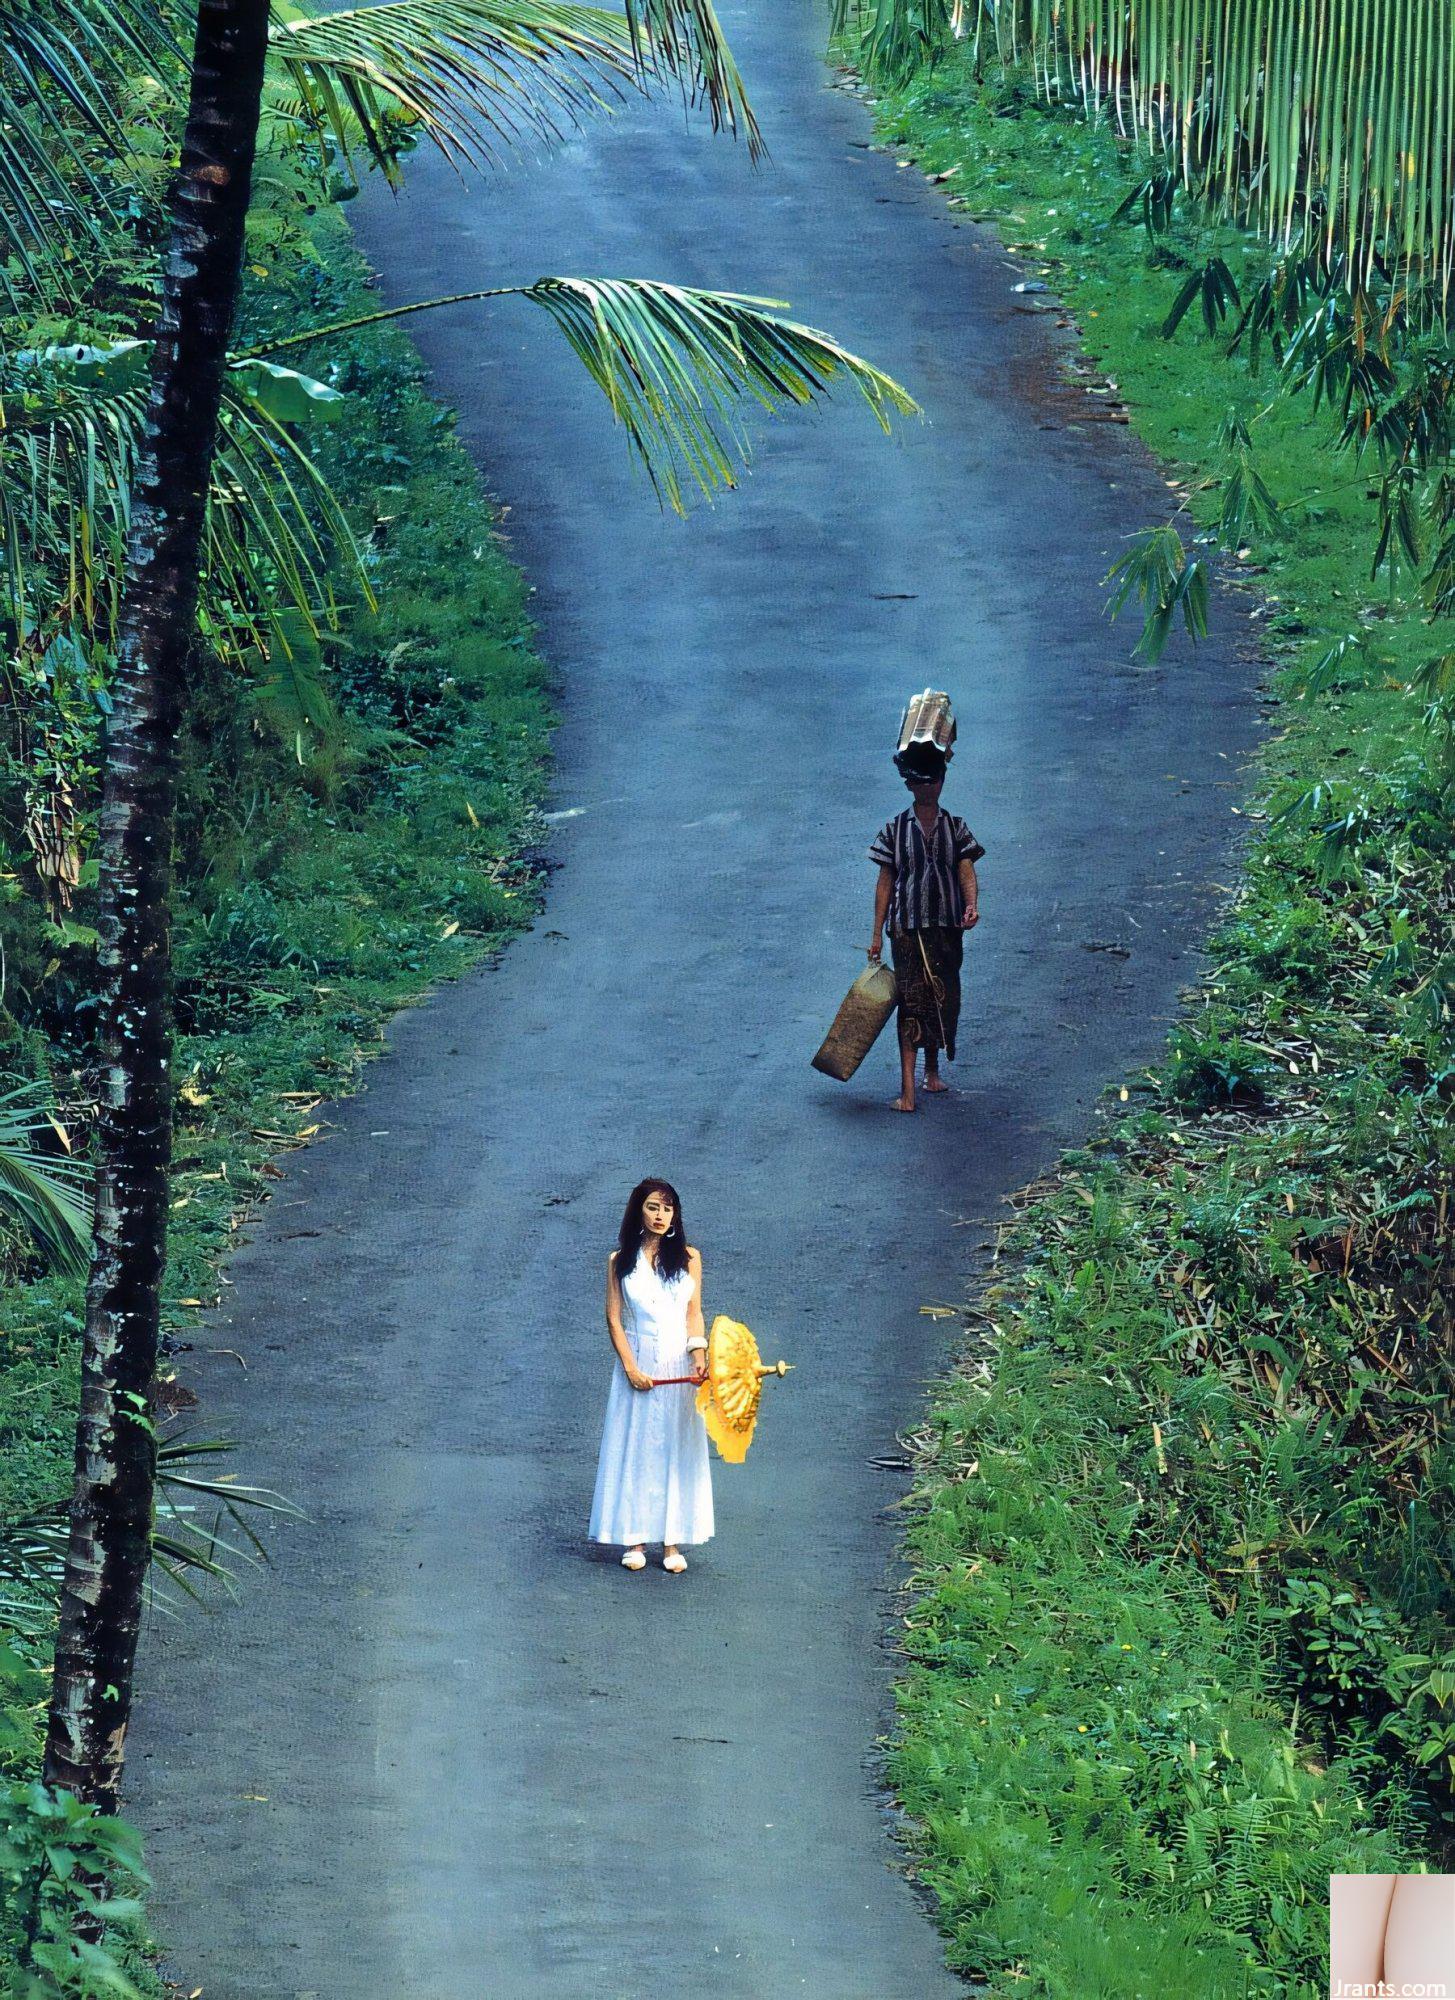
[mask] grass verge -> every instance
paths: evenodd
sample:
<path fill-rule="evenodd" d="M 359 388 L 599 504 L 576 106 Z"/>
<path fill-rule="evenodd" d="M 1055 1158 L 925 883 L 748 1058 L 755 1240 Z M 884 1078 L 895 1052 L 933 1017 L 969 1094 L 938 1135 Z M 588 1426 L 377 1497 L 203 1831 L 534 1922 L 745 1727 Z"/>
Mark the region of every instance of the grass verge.
<path fill-rule="evenodd" d="M 1157 1073 L 1129 1081 L 1097 1137 L 1024 1197 L 970 1314 L 968 1353 L 935 1397 L 920 1447 L 909 1542 L 914 1569 L 891 1779 L 918 1828 L 916 1867 L 937 1898 L 951 1962 L 1000 1994 L 1073 2000 L 1209 2000 L 1326 1992 L 1328 1874 L 1451 1867 L 1455 1644 L 1450 1615 L 1452 1269 L 1447 1211 L 1452 1067 L 1444 990 L 1452 933 L 1450 717 L 1419 691 L 1420 669 L 1440 647 L 1399 580 L 1368 581 L 1375 534 L 1367 468 L 1331 453 L 1332 425 L 1188 322 L 1172 341 L 1158 333 L 1186 273 L 1215 251 L 1244 279 L 1264 267 L 1260 245 L 1231 229 L 1176 227 L 1156 246 L 1113 213 L 1139 176 L 1115 133 L 1048 111 L 1017 74 L 978 75 L 963 52 L 875 96 L 878 137 L 940 181 L 953 206 L 999 229 L 1085 343 L 1080 378 L 1123 403 L 1137 432 L 1161 459 L 1183 533 L 1213 540 L 1235 469 L 1222 441 L 1236 412 L 1279 513 L 1233 552 L 1258 588 L 1242 611 L 1265 637 L 1280 725 L 1255 770 L 1241 883 Z"/>

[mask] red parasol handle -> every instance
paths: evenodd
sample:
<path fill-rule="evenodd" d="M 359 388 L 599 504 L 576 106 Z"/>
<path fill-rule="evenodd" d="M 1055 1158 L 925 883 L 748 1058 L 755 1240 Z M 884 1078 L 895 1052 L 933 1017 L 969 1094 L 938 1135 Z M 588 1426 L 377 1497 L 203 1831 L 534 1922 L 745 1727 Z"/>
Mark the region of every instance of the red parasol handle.
<path fill-rule="evenodd" d="M 652 1378 L 652 1386 L 667 1386 L 681 1384 L 686 1385 L 701 1386 L 697 1377 L 687 1376 L 689 1377 Z"/>

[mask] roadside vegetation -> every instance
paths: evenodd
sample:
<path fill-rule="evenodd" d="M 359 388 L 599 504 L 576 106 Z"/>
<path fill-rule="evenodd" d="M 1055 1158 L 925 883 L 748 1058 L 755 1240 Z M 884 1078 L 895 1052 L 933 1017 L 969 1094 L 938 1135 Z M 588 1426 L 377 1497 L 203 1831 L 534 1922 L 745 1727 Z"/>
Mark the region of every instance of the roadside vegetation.
<path fill-rule="evenodd" d="M 1455 1642 L 1449 1406 L 1455 1358 L 1455 1289 L 1449 1212 L 1455 699 L 1441 576 L 1441 452 L 1398 481 L 1400 397 L 1450 371 L 1447 337 L 1432 323 L 1389 350 L 1390 379 L 1370 394 L 1391 435 L 1341 438 L 1364 390 L 1278 366 L 1294 339 L 1233 342 L 1273 256 L 1249 211 L 1234 219 L 1157 178 L 1166 161 L 1112 114 L 1048 100 L 1046 51 L 952 41 L 943 10 L 885 4 L 848 23 L 836 53 L 868 75 L 880 141 L 937 181 L 954 207 L 996 228 L 1035 286 L 1019 298 L 1072 324 L 1082 344 L 1072 378 L 1123 412 L 1164 464 L 1170 505 L 1128 554 L 1161 537 L 1168 591 L 1142 590 L 1145 659 L 1183 609 L 1175 585 L 1194 564 L 1227 580 L 1209 615 L 1244 622 L 1265 648 L 1273 727 L 1251 773 L 1228 908 L 1156 1071 L 1125 1081 L 1091 1141 L 1021 1198 L 969 1310 L 965 1358 L 937 1392 L 919 1446 L 893 1782 L 915 1825 L 916 1868 L 937 1899 L 951 1960 L 997 1995 L 1207 2000 L 1326 1992 L 1329 1873 L 1455 1868 Z M 878 66 L 871 39 L 891 14 L 929 24 L 927 41 Z M 1213 263 L 1226 274 L 1227 298 L 1204 305 Z"/>
<path fill-rule="evenodd" d="M 270 710 L 268 693 L 214 656 L 203 660 L 183 752 L 175 925 L 179 1101 L 162 1325 L 164 1357 L 186 1342 L 190 1323 L 218 1297 L 218 1266 L 236 1229 L 268 1189 L 274 1155 L 320 1130 L 319 1099 L 347 1093 L 393 1011 L 500 946 L 533 909 L 538 872 L 531 858 L 550 727 L 544 670 L 532 647 L 525 587 L 505 548 L 489 503 L 405 336 L 383 326 L 336 339 L 308 360 L 344 397 L 315 441 L 319 464 L 369 557 L 378 610 L 366 610 L 346 574 L 329 580 L 352 604 L 345 628 L 328 647 L 326 736 L 299 762 L 296 717 Z M 48 1696 L 54 1577 L 64 1556 L 85 1275 L 55 1271 L 13 1210 L 0 1234 L 0 1524 L 0 1773 L 17 1785 L 38 1773 Z M 91 1110 L 94 949 L 88 925 L 95 869 L 86 870 L 64 911 L 39 896 L 18 824 L 29 772 L 13 736 L 3 773 L 6 851 L 0 889 L 5 961 L 0 1067 L 81 1151 Z M 369 277 L 338 220 L 325 216 L 279 246 L 262 218 L 246 310 L 252 323 L 285 329 L 370 308 Z M 98 678 L 58 676 L 49 693 L 85 776 L 94 768 Z M 249 1544 L 217 1497 L 189 1495 L 199 1548 L 215 1527 L 236 1555 L 210 1551 L 241 1577 Z M 159 1422 L 164 1435 L 207 1439 L 206 1419 L 173 1406 L 163 1358 Z M 42 1114 L 35 1144 L 50 1163 L 67 1148 Z M 18 1800 L 10 1836 L 33 1841 L 37 1818 Z M 91 798 L 80 792 L 79 847 L 88 849 Z M 52 1886 L 63 1939 L 76 1906 Z M 20 1848 L 15 1882 L 35 1882 L 34 1856 Z M 171 1588 L 172 1615 L 201 1615 Z M 0 1931 L 0 1969 L 17 1942 Z M 36 734 L 37 702 L 23 711 Z"/>

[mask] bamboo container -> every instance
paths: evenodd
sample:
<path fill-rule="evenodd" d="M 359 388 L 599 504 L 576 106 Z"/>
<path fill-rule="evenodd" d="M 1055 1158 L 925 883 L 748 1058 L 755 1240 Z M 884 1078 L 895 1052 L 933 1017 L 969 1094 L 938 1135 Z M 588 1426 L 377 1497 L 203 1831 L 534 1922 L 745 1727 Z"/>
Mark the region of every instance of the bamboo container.
<path fill-rule="evenodd" d="M 897 991 L 893 970 L 882 964 L 870 965 L 856 977 L 837 1013 L 824 1042 L 812 1060 L 812 1067 L 836 1080 L 845 1081 L 852 1076 L 895 1010 Z"/>

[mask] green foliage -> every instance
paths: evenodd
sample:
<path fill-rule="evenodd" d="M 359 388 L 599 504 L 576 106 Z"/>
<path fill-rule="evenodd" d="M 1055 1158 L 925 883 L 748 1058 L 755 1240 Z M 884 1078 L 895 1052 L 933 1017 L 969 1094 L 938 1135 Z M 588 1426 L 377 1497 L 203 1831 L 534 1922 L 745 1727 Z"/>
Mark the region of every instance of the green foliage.
<path fill-rule="evenodd" d="M 310 709 L 308 686 L 269 687 L 281 664 L 236 646 L 199 651 L 184 738 L 175 939 L 182 1034 L 177 1053 L 178 1117 L 163 1343 L 186 1338 L 198 1298 L 211 1298 L 239 1215 L 270 1192 L 269 1158 L 319 1124 L 311 1102 L 352 1088 L 390 1013 L 497 946 L 533 912 L 538 875 L 520 856 L 535 830 L 549 717 L 542 666 L 532 650 L 525 592 L 448 416 L 429 400 L 415 351 L 389 328 L 372 328 L 297 358 L 302 376 L 338 389 L 331 421 L 308 431 L 315 460 L 346 513 L 378 602 L 371 606 L 335 543 L 321 591 L 348 613 L 320 644 L 329 709 Z M 10 721 L 23 713 L 28 731 L 0 761 L 0 1064 L 51 1107 L 81 1156 L 87 1131 L 95 869 L 82 859 L 63 905 L 38 882 L 23 828 L 28 802 L 64 777 L 76 846 L 90 848 L 106 661 L 63 648 L 10 684 Z M 0 1774 L 29 1782 L 39 1767 L 58 1525 L 54 1504 L 70 1473 L 83 1297 L 81 1277 L 45 1269 L 27 1231 L 0 1232 L 0 1608 Z M 368 305 L 365 270 L 336 220 L 316 217 L 306 238 L 265 205 L 253 216 L 246 332 L 288 331 Z M 203 1486 L 161 1485 L 158 1523 L 175 1590 L 228 1582 L 258 1552 L 225 1484 L 195 1465 L 172 1468 Z M 156 1991 L 136 1944 L 114 1936 L 106 1948 L 140 1990 Z M 33 1134 L 49 1162 L 66 1156 L 48 1123 Z M 88 1992 L 76 1967 L 45 1993 Z M 18 1977 L 0 1941 L 0 1991 Z M 319 666 L 305 646 L 294 673 Z"/>
<path fill-rule="evenodd" d="M 1455 1651 L 1447 1649 L 1438 1654 L 1418 1653 L 1401 1655 L 1390 1665 L 1385 1685 L 1396 1704 L 1382 1723 L 1383 1731 L 1397 1741 L 1416 1765 L 1430 1772 L 1450 1798 L 1441 1807 L 1441 1817 L 1448 1825 L 1455 1824 Z"/>
<path fill-rule="evenodd" d="M 91 1226 L 88 1166 L 71 1155 L 69 1135 L 51 1110 L 45 1088 L 34 1083 L 0 1076 L 0 1111 L 0 1224 L 19 1223 L 49 1267 L 72 1276 L 84 1275 L 89 1265 Z"/>
<path fill-rule="evenodd" d="M 1246 903 L 1227 930 L 1230 953 L 1228 976 L 1230 990 L 1248 1000 L 1269 992 L 1298 1001 L 1317 996 L 1325 987 L 1342 956 L 1338 930 L 1326 905 L 1299 893 L 1296 886 L 1282 879 L 1257 885 L 1266 893 Z"/>
<path fill-rule="evenodd" d="M 1173 1103 L 1195 1111 L 1206 1111 L 1222 1105 L 1255 1105 L 1263 1103 L 1269 1068 L 1266 1058 L 1222 1024 L 1202 1016 L 1177 1023 L 1169 1041 L 1169 1061 L 1163 1079 Z"/>
<path fill-rule="evenodd" d="M 105 347 L 70 343 L 0 356 L 0 390 L 7 416 L 0 442 L 0 534 L 4 547 L 8 603 L 2 607 L 9 650 L 20 662 L 54 666 L 58 645 L 90 665 L 115 641 L 131 489 L 141 443 L 148 348 L 130 337 Z M 352 553 L 350 530 L 329 489 L 289 426 L 337 412 L 339 392 L 287 369 L 253 360 L 229 372 L 207 518 L 199 621 L 215 648 L 229 654 L 276 640 L 275 600 L 313 627 L 330 621 L 325 575 L 331 548 Z"/>
<path fill-rule="evenodd" d="M 1379 1708 L 1397 1652 L 1398 1632 L 1387 1610 L 1352 1588 L 1341 1588 L 1337 1582 L 1317 1575 L 1295 1575 L 1287 1581 L 1282 1615 L 1288 1624 L 1300 1685 L 1307 1699 L 1345 1719 Z"/>
<path fill-rule="evenodd" d="M 1213 256 L 1188 276 L 1161 325 L 1163 338 L 1171 338 L 1194 303 L 1199 303 L 1204 326 L 1209 334 L 1215 334 L 1230 313 L 1237 310 L 1240 300 L 1236 281 L 1222 257 Z M 1143 210 L 1152 228 L 1161 217 L 1161 210 L 1144 202 Z"/>
<path fill-rule="evenodd" d="M 1226 603 L 1274 653 L 1270 690 L 1282 703 L 1246 797 L 1229 785 L 1248 837 L 1202 982 L 1131 1108 L 1038 1189 L 1003 1242 L 996 1286 L 976 1296 L 969 1351 L 936 1395 L 922 1444 L 909 1539 L 915 1570 L 891 1777 L 913 1820 L 913 1863 L 937 1896 L 951 1957 L 996 1996 L 1308 1995 L 1327 1990 L 1327 1874 L 1450 1865 L 1455 1846 L 1451 1395 L 1455 1269 L 1447 1207 L 1455 1173 L 1449 997 L 1453 912 L 1450 669 L 1432 650 L 1417 578 L 1398 576 L 1380 605 L 1359 597 L 1384 504 L 1367 477 L 1329 479 L 1329 446 L 1343 415 L 1269 394 L 1249 352 L 1190 308 L 1172 344 L 1157 332 L 1191 274 L 1220 257 L 1247 308 L 1267 261 L 1261 245 L 1199 215 L 1102 126 L 1042 115 L 1021 71 L 978 74 L 970 52 L 952 50 L 879 97 L 879 131 L 946 184 L 953 207 L 989 216 L 1059 296 L 1092 364 L 1113 379 L 1141 434 L 1163 456 L 1185 534 L 1236 542 Z M 1150 209 L 1160 234 L 1150 243 L 1111 218 Z M 1175 584 L 1178 558 L 1164 540 L 1161 578 Z"/>
<path fill-rule="evenodd" d="M 142 1907 L 132 1891 L 148 1884 L 138 1834 L 123 1820 L 100 1816 L 70 1794 L 33 1781 L 0 1788 L 0 1949 L 15 1962 L 4 1990 L 16 2000 L 99 2000 L 143 2000 L 107 1934 L 109 1926 L 137 1917 Z M 102 1926 L 101 1940 L 93 1940 L 78 1924 Z"/>
<path fill-rule="evenodd" d="M 1279 400 L 1308 398 L 1314 415 L 1337 414 L 1319 433 L 1323 450 L 1364 471 L 1374 506 L 1367 553 L 1371 577 L 1417 585 L 1432 616 L 1455 611 L 1455 353 L 1448 316 L 1455 243 L 1451 147 L 1444 139 L 1455 50 L 1449 14 L 1413 0 L 1325 0 L 1300 10 L 1259 0 L 1078 1 L 1071 6 L 1002 0 L 838 0 L 838 28 L 855 30 L 851 48 L 926 109 L 966 98 L 965 71 L 991 116 L 1029 110 L 1103 123 L 1109 115 L 1127 156 L 1109 182 L 1100 227 L 1136 218 L 1148 233 L 1152 264 L 1178 273 L 1176 290 L 1143 310 L 1166 339 L 1197 320 L 1258 372 L 1266 356 L 1277 371 L 1258 424 Z M 1252 531 L 1270 538 L 1281 525 L 1278 507 L 1253 464 L 1246 433 L 1225 474 L 1217 538 L 1230 552 Z M 1153 530 L 1130 558 L 1147 611 L 1142 657 L 1157 657 L 1182 568 L 1176 544 L 1159 551 Z M 1398 52 L 1419 49 L 1427 65 L 1413 87 L 1436 124 L 1420 129 Z"/>
<path fill-rule="evenodd" d="M 1046 103 L 1114 124 L 1154 166 L 1136 193 L 1150 220 L 1166 219 L 1178 194 L 1193 212 L 1231 219 L 1283 247 L 1312 283 L 1358 302 L 1380 277 L 1394 280 L 1433 317 L 1443 311 L 1455 258 L 1455 171 L 1449 140 L 1452 47 L 1448 14 L 1419 0 L 1319 0 L 1294 8 L 1272 0 L 836 0 L 835 33 L 850 32 L 868 69 L 901 81 L 912 65 L 932 62 L 962 37 L 976 66 L 1023 65 Z M 1210 330 L 1238 300 L 1233 274 L 1213 257 L 1184 289 L 1183 310 L 1201 293 Z"/>
<path fill-rule="evenodd" d="M 0 206 L 0 243 L 8 254 L 0 268 L 0 285 L 11 298 L 63 279 L 65 297 L 74 298 L 78 272 L 65 268 L 74 256 L 78 232 L 86 252 L 98 253 L 126 214 L 125 177 L 115 169 L 143 136 L 129 126 L 128 72 L 148 72 L 183 60 L 163 9 L 129 0 L 94 0 L 90 6 L 59 1 L 54 5 L 6 5 L 0 39 L 0 115 L 6 130 L 7 199 Z"/>
<path fill-rule="evenodd" d="M 0 1603 L 0 1620 L 7 1629 L 7 1636 L 0 1640 L 0 1783 L 32 1772 L 38 1762 L 43 1746 L 45 1705 L 49 1689 L 48 1660 L 42 1660 L 43 1642 L 32 1630 L 11 1630 L 13 1606 L 8 1600 Z"/>

